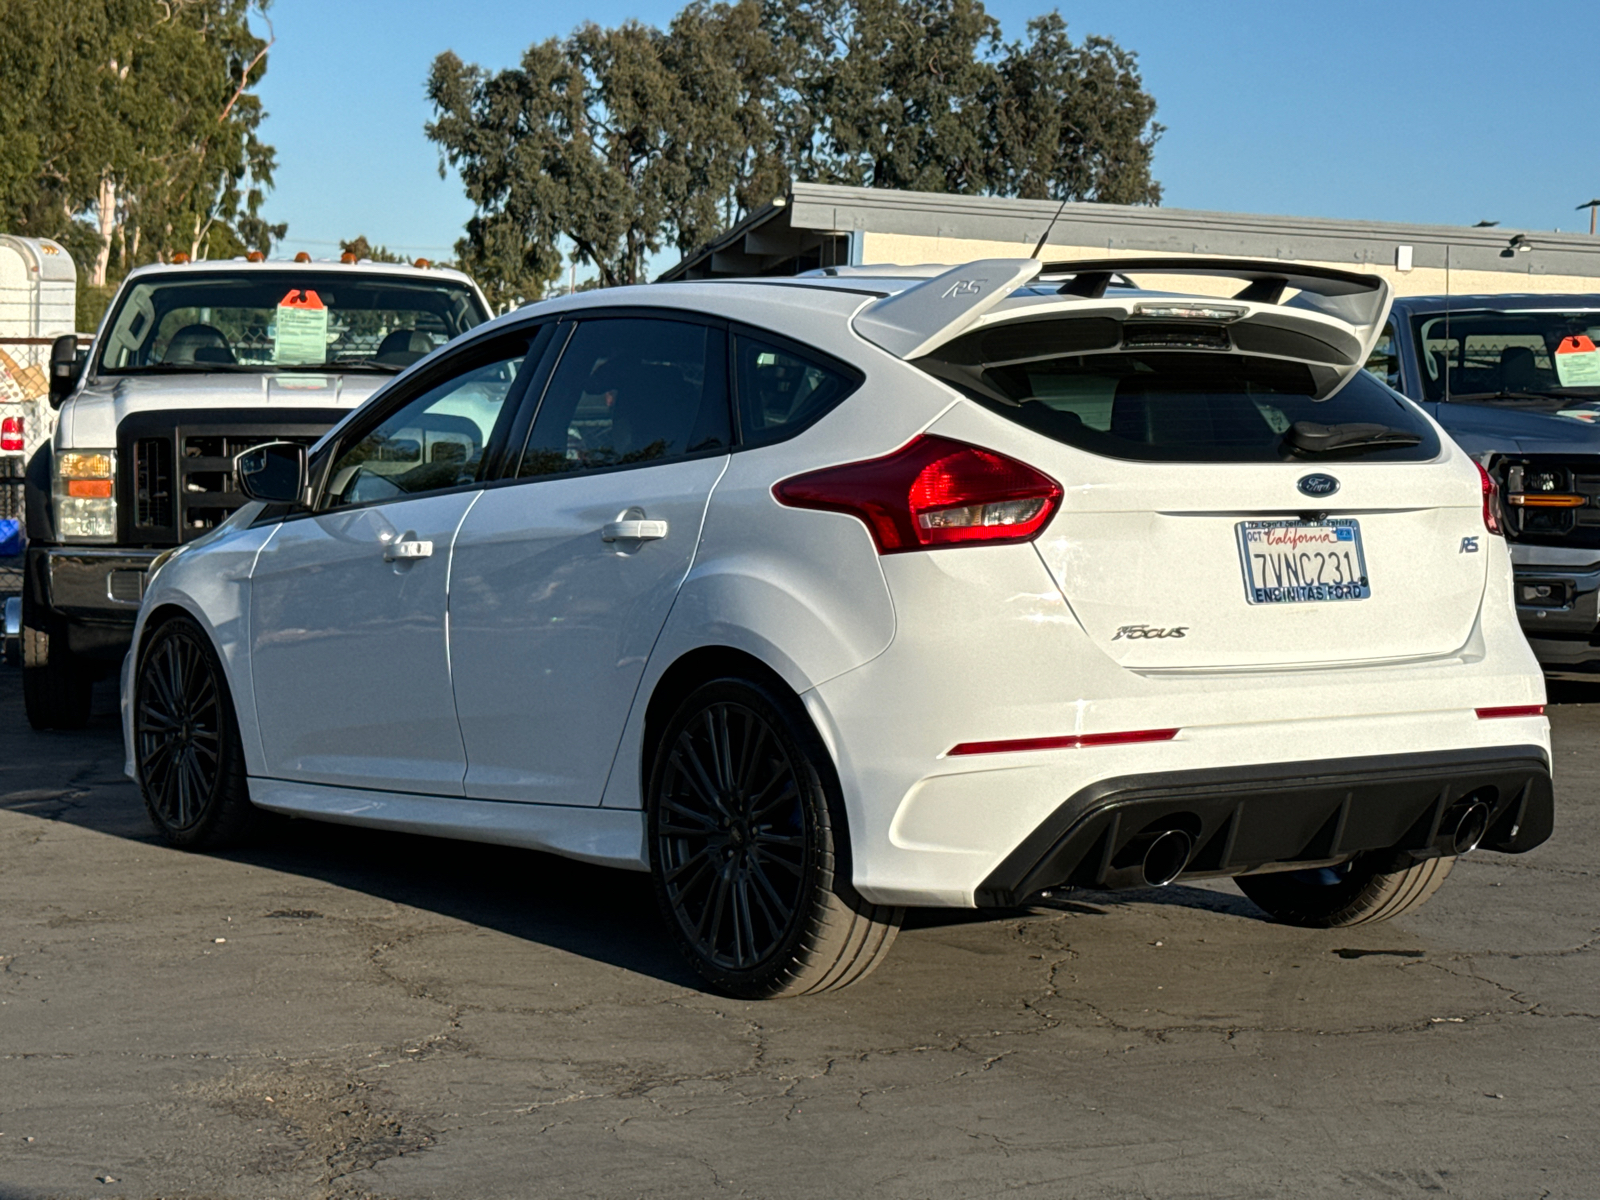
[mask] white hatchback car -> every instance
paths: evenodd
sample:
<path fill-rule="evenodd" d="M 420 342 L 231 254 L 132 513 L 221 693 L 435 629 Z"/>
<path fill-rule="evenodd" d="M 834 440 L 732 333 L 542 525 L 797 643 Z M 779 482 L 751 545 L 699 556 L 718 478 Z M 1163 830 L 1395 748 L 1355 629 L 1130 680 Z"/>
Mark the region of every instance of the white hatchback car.
<path fill-rule="evenodd" d="M 174 845 L 214 849 L 245 836 L 258 810 L 528 847 L 652 874 L 668 930 L 713 985 L 750 998 L 813 992 L 858 981 L 886 954 L 906 906 L 1011 906 L 1054 889 L 1131 887 L 1226 875 L 1278 920 L 1325 927 L 1390 917 L 1421 904 L 1467 850 L 1527 851 L 1550 836 L 1553 808 L 1542 678 L 1513 613 L 1510 567 L 1487 478 L 1419 409 L 1361 369 L 1388 308 L 1388 285 L 1372 276 L 1287 264 L 1188 258 L 1065 264 L 989 259 L 950 269 L 838 269 L 806 278 L 702 282 L 589 293 L 513 312 L 446 345 L 383 388 L 311 450 L 273 443 L 238 458 L 238 486 L 260 502 L 160 564 L 145 598 L 123 686 L 128 762 L 158 829 Z M 1224 299 L 1133 287 L 1137 275 L 1197 277 Z"/>

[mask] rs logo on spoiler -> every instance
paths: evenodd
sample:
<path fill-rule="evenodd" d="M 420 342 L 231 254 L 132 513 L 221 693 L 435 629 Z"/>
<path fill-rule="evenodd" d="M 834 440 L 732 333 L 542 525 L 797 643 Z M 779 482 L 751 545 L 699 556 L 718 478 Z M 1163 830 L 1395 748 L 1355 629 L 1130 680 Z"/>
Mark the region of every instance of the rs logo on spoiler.
<path fill-rule="evenodd" d="M 1185 638 L 1188 627 L 1159 628 L 1143 624 L 1120 626 L 1111 640 L 1166 638 Z"/>

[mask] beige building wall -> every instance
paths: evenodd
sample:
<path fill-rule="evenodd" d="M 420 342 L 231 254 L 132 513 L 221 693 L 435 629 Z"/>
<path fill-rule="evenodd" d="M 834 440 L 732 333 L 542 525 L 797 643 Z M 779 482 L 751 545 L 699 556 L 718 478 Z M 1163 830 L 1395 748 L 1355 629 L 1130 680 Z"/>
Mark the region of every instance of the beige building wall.
<path fill-rule="evenodd" d="M 1600 293 L 1600 277 L 1536 274 L 1526 271 L 1451 270 L 1448 274 L 1441 268 L 1418 267 L 1402 273 L 1391 262 L 1386 264 L 1339 262 L 1320 262 L 1315 265 L 1379 275 L 1388 280 L 1396 295 L 1426 295 Z M 903 264 L 940 263 L 957 264 L 982 258 L 1031 256 L 1033 244 L 865 231 L 863 235 L 863 262 Z M 1051 261 L 1095 260 L 1116 257 L 1169 256 L 1168 253 L 1067 245 L 1050 242 L 1040 256 Z M 1220 280 L 1213 288 L 1192 277 L 1147 276 L 1140 279 L 1142 285 L 1158 290 L 1168 289 L 1204 294 L 1225 295 L 1237 290 L 1238 284 Z"/>

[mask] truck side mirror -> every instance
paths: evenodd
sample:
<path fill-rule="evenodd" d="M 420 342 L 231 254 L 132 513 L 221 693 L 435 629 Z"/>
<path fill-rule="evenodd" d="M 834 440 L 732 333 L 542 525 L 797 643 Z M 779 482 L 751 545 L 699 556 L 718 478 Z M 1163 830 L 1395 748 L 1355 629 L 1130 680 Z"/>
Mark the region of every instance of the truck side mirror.
<path fill-rule="evenodd" d="M 240 491 L 250 499 L 271 503 L 299 504 L 304 502 L 307 483 L 307 456 L 305 446 L 285 441 L 275 441 L 256 446 L 239 454 L 234 461 L 234 470 Z"/>
<path fill-rule="evenodd" d="M 80 359 L 77 348 L 77 338 L 75 334 L 66 334 L 54 339 L 50 355 L 49 400 L 52 407 L 58 409 L 75 388 L 79 379 L 82 365 L 86 358 Z"/>

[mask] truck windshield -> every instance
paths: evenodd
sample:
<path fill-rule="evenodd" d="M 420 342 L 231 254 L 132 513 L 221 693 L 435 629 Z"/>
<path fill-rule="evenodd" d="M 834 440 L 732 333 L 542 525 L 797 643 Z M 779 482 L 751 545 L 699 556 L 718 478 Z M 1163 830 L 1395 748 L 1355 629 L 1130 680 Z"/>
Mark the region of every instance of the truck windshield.
<path fill-rule="evenodd" d="M 1583 311 L 1469 311 L 1423 314 L 1412 317 L 1425 396 L 1429 400 L 1486 400 L 1572 396 L 1576 399 L 1600 397 L 1600 309 Z"/>
<path fill-rule="evenodd" d="M 220 270 L 213 272 L 186 271 L 141 278 L 124 291 L 107 324 L 96 371 L 106 374 L 151 374 L 180 371 L 208 372 L 325 369 L 397 372 L 488 317 L 474 290 L 458 281 L 340 271 Z"/>

